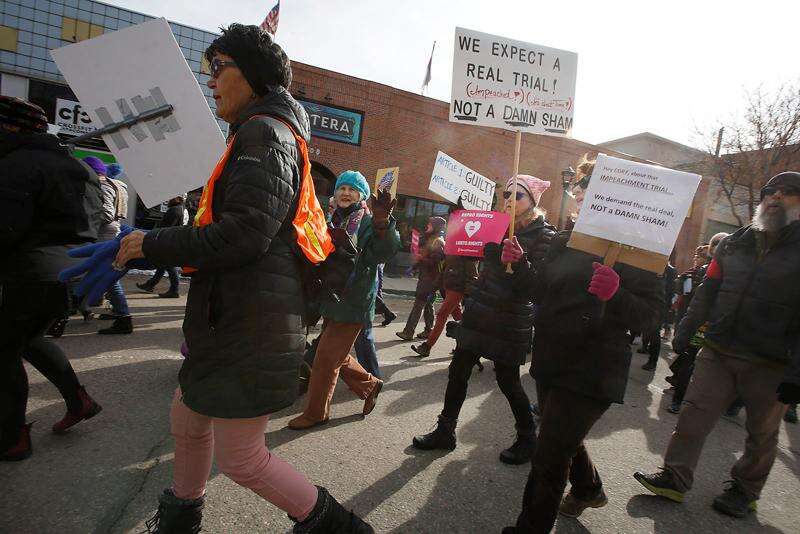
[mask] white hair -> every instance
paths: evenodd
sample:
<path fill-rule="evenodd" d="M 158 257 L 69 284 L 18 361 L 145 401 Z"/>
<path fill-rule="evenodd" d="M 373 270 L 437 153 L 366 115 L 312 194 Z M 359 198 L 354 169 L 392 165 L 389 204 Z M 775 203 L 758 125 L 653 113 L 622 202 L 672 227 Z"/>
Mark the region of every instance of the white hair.
<path fill-rule="evenodd" d="M 757 230 L 768 232 L 776 232 L 793 222 L 800 220 L 800 206 L 788 208 L 781 206 L 781 209 L 774 213 L 767 212 L 764 207 L 765 203 L 762 201 L 757 207 L 752 222 L 752 226 Z"/>

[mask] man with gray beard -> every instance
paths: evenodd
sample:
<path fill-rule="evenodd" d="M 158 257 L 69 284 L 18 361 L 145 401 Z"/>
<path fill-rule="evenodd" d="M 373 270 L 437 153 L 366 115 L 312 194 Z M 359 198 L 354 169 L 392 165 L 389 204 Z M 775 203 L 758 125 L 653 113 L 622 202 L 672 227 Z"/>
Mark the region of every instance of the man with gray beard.
<path fill-rule="evenodd" d="M 721 241 L 684 319 L 680 323 L 672 345 L 678 354 L 687 349 L 691 335 L 707 321 L 704 345 L 697 357 L 694 372 L 678 422 L 666 451 L 663 468 L 655 474 L 634 473 L 634 478 L 655 494 L 680 503 L 692 485 L 694 472 L 706 438 L 724 411 L 737 396 L 742 399 L 746 410 L 747 437 L 743 456 L 733 466 L 728 488 L 712 502 L 715 509 L 727 515 L 742 517 L 753 511 L 776 457 L 779 427 L 787 405 L 800 401 L 800 251 L 800 172 L 783 172 L 773 177 L 761 190 L 761 200 L 752 223 Z"/>

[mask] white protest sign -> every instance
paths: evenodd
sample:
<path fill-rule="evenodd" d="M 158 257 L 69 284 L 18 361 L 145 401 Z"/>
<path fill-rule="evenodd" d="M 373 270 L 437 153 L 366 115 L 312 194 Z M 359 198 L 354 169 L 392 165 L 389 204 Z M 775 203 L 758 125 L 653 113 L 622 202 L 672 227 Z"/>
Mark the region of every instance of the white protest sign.
<path fill-rule="evenodd" d="M 577 54 L 456 27 L 450 121 L 455 122 L 495 127 L 531 133 L 561 136 L 569 136 L 572 129 L 577 65 Z"/>
<path fill-rule="evenodd" d="M 574 232 L 627 245 L 666 256 L 670 256 L 701 179 L 699 175 L 621 159 L 600 154 L 597 159 Z"/>
<path fill-rule="evenodd" d="M 464 207 L 471 210 L 491 210 L 496 184 L 491 180 L 470 169 L 439 150 L 433 170 L 430 184 L 428 189 L 432 192 L 455 204 L 461 199 Z"/>
<path fill-rule="evenodd" d="M 181 51 L 165 19 L 157 19 L 63 47 L 51 52 L 61 72 L 97 126 L 104 126 L 169 103 L 175 108 L 171 115 L 146 121 L 104 136 L 104 140 L 123 167 L 145 205 L 149 207 L 203 185 L 207 179 L 225 148 L 225 140 L 204 96 Z"/>

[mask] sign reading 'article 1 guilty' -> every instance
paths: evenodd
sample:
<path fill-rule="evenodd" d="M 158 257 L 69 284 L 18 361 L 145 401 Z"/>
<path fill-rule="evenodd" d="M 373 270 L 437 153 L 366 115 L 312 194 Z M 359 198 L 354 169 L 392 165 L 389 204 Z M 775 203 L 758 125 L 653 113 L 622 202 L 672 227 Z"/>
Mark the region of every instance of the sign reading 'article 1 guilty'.
<path fill-rule="evenodd" d="M 577 54 L 570 52 L 518 41 L 456 27 L 450 121 L 546 135 L 569 136 L 572 129 L 577 65 Z"/>

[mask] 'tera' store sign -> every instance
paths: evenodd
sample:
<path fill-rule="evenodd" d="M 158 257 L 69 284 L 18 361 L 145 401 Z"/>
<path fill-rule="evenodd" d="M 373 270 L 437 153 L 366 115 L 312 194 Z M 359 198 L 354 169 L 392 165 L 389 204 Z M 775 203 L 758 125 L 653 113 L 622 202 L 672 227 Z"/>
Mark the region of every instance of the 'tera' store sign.
<path fill-rule="evenodd" d="M 360 145 L 363 119 L 364 114 L 360 111 L 330 106 L 308 100 L 296 99 L 303 106 L 308 114 L 311 127 L 311 134 L 318 137 L 349 144 Z"/>

